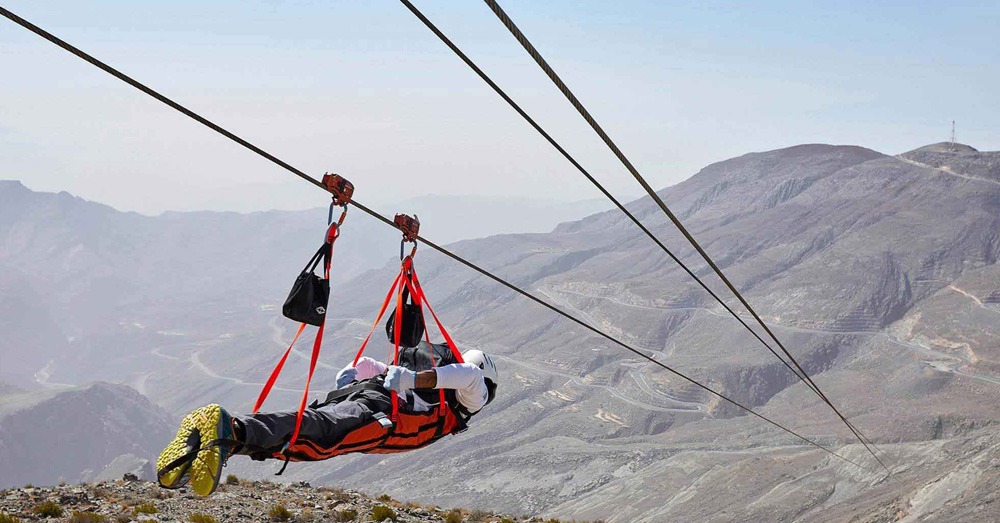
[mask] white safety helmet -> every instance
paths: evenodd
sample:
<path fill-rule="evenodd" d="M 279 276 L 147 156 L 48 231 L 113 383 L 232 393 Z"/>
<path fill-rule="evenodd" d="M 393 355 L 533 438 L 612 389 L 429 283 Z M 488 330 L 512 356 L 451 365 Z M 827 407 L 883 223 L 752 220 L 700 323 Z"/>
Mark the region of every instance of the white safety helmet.
<path fill-rule="evenodd" d="M 464 362 L 476 365 L 482 370 L 488 391 L 488 398 L 486 404 L 492 402 L 495 396 L 498 382 L 498 373 L 497 368 L 493 360 L 486 354 L 479 350 L 469 350 L 462 354 Z"/>

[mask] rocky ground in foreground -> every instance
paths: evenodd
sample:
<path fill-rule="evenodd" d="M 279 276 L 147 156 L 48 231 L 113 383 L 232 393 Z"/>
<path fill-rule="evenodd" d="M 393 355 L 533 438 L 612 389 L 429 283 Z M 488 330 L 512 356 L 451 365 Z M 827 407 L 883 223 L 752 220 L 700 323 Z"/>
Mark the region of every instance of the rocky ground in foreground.
<path fill-rule="evenodd" d="M 0 491 L 0 523 L 14 523 L 20 521 L 57 521 L 75 523 L 118 523 L 147 521 L 168 522 L 219 523 L 234 521 L 313 522 L 437 522 L 460 523 L 465 522 L 500 523 L 556 521 L 538 518 L 504 516 L 481 511 L 469 511 L 397 502 L 386 495 L 373 497 L 351 490 L 303 485 L 287 485 L 268 482 L 241 481 L 232 476 L 209 498 L 198 496 L 188 489 L 166 490 L 151 482 L 131 479 L 93 484 L 65 485 L 54 487 L 26 487 Z"/>

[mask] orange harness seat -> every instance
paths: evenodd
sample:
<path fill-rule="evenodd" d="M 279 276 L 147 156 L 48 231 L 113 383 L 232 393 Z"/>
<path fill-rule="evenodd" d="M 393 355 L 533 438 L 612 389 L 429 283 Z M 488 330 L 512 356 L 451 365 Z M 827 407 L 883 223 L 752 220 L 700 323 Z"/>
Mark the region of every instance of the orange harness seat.
<path fill-rule="evenodd" d="M 281 452 L 274 452 L 273 458 L 292 461 L 311 461 L 324 460 L 335 456 L 352 453 L 388 454 L 410 451 L 424 447 L 448 435 L 464 431 L 466 427 L 466 419 L 448 404 L 443 408 L 434 408 L 425 412 L 409 412 L 405 410 L 398 411 L 396 423 L 392 423 L 384 413 L 377 412 L 371 420 L 346 434 L 341 440 L 331 447 L 324 448 L 307 438 L 298 439 Z M 448 400 L 454 401 L 453 394 L 447 394 Z"/>
<path fill-rule="evenodd" d="M 376 412 L 372 420 L 350 431 L 335 444 L 325 448 L 307 438 L 299 440 L 297 430 L 283 450 L 273 453 L 274 458 L 290 461 L 316 461 L 351 453 L 389 454 L 410 451 L 424 447 L 445 436 L 465 431 L 467 419 L 471 416 L 458 402 L 454 392 L 441 389 L 434 391 L 413 391 L 429 403 L 438 403 L 426 412 L 411 412 L 400 409 L 397 391 L 387 391 L 379 381 L 355 386 L 384 393 L 392 404 L 388 418 L 384 412 Z M 400 272 L 391 286 L 371 328 L 354 358 L 355 367 L 395 293 L 397 299 L 393 325 L 387 327 L 387 333 L 394 345 L 389 361 L 417 372 L 453 363 L 462 363 L 463 359 L 453 340 L 436 315 L 428 302 L 415 272 L 411 254 L 402 258 Z M 416 347 L 401 347 L 401 335 L 404 304 L 404 294 L 408 294 L 419 312 L 419 322 L 424 323 L 422 309 L 426 306 L 446 342 L 443 346 L 432 344 L 424 324 L 422 330 L 428 349 L 425 354 Z M 331 392 L 324 404 L 350 397 L 349 390 Z M 310 407 L 318 409 L 321 405 L 315 403 Z"/>

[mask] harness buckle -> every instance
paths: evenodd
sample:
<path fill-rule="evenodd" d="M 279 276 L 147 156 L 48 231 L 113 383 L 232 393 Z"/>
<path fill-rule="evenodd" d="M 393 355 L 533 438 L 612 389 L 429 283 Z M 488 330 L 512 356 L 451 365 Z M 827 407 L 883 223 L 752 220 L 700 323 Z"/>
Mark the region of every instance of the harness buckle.
<path fill-rule="evenodd" d="M 378 421 L 381 426 L 386 429 L 390 429 L 393 427 L 393 423 L 383 412 L 378 412 L 373 415 L 374 419 Z"/>

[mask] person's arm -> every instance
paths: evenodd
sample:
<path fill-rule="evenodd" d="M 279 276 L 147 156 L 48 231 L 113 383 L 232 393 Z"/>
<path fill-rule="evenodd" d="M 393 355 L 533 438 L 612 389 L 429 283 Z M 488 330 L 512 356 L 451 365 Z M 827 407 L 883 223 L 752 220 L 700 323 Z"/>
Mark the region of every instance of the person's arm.
<path fill-rule="evenodd" d="M 367 379 L 385 373 L 387 366 L 371 358 L 366 357 L 362 357 L 359 361 L 357 366 L 348 365 L 337 374 L 336 380 L 337 388 L 340 389 L 355 381 Z"/>
<path fill-rule="evenodd" d="M 356 379 L 361 380 L 368 379 L 386 373 L 388 366 L 380 361 L 367 357 L 362 357 L 355 367 L 358 372 Z"/>
<path fill-rule="evenodd" d="M 418 372 L 415 379 L 415 388 L 422 389 L 431 389 L 436 388 L 437 382 L 437 374 L 435 368 L 430 370 Z"/>
<path fill-rule="evenodd" d="M 385 383 L 387 388 L 400 392 L 413 388 L 420 389 L 427 389 L 434 388 L 455 390 L 457 400 L 471 412 L 477 412 L 486 404 L 489 393 L 481 370 L 475 365 L 467 363 L 458 363 L 416 373 L 401 367 L 389 367 Z"/>
<path fill-rule="evenodd" d="M 489 394 L 482 371 L 478 366 L 470 363 L 456 363 L 437 368 L 429 372 L 434 373 L 432 388 L 447 389 L 454 389 L 459 402 L 471 412 L 476 412 L 482 409 L 486 404 Z M 424 378 L 428 383 L 431 378 Z"/>
<path fill-rule="evenodd" d="M 337 389 L 340 389 L 346 386 L 355 380 L 357 375 L 357 370 L 350 364 L 337 373 L 335 380 Z"/>

